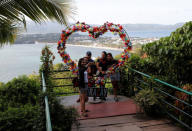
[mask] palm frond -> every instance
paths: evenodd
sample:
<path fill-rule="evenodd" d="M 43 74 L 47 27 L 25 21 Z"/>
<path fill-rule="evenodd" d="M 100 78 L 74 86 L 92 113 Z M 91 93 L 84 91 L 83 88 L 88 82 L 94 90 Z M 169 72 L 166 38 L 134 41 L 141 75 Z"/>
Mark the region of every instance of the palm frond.
<path fill-rule="evenodd" d="M 0 14 L 0 18 L 2 19 L 17 20 L 22 21 L 24 15 L 28 17 L 32 20 L 38 23 L 40 23 L 48 19 L 55 20 L 62 24 L 67 24 L 67 19 L 74 11 L 70 6 L 71 4 L 69 0 L 7 0 L 7 2 L 1 2 L 0 5 L 0 10 L 1 10 Z"/>
<path fill-rule="evenodd" d="M 4 42 L 5 43 L 13 43 L 14 40 L 19 29 L 21 29 L 17 26 L 22 24 L 23 22 L 22 27 L 26 25 L 25 17 L 27 16 L 27 17 L 36 22 L 39 23 L 43 22 L 49 19 L 58 21 L 59 23 L 67 25 L 68 21 L 67 20 L 71 15 L 75 13 L 75 12 L 71 6 L 70 0 L 0 0 L 0 46 L 2 46 Z"/>
<path fill-rule="evenodd" d="M 9 21 L 8 23 L 8 21 L 4 22 L 1 21 L 0 24 L 0 47 L 1 47 L 6 44 L 12 44 L 14 41 L 16 37 L 17 33 L 19 29 L 19 26 Z"/>

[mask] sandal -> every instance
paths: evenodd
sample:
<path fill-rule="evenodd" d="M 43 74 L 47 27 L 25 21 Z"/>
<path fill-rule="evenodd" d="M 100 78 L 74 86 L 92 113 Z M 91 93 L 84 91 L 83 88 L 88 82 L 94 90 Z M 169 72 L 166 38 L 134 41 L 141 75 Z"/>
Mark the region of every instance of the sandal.
<path fill-rule="evenodd" d="M 114 97 L 115 102 L 118 102 L 119 101 L 118 97 Z"/>
<path fill-rule="evenodd" d="M 85 110 L 85 112 L 89 112 L 89 110 Z M 83 112 L 82 110 L 81 112 Z"/>
<path fill-rule="evenodd" d="M 76 99 L 78 100 L 75 102 L 79 103 L 80 101 L 80 99 Z"/>
<path fill-rule="evenodd" d="M 88 116 L 86 113 L 82 113 L 81 116 L 85 117 L 89 117 Z"/>

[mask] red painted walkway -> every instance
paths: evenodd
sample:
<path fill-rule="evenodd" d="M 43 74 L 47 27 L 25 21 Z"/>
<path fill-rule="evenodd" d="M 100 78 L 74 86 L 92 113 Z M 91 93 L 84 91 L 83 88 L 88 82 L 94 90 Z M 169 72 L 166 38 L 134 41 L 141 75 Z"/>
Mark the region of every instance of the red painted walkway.
<path fill-rule="evenodd" d="M 136 114 L 139 110 L 139 109 L 133 101 L 133 100 L 128 99 L 130 100 L 119 102 L 114 102 L 94 104 L 90 104 L 86 105 L 86 109 L 90 110 L 89 111 L 87 114 L 88 114 L 88 117 L 82 117 L 78 119 L 89 119 L 98 118 L 114 116 L 124 115 L 131 114 Z M 78 109 L 80 112 L 79 106 Z"/>

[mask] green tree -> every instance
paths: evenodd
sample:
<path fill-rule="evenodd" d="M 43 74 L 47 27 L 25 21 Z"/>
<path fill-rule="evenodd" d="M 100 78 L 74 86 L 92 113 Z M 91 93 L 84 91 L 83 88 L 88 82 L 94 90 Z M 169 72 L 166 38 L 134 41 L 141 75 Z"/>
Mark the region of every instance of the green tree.
<path fill-rule="evenodd" d="M 1 0 L 0 3 L 0 46 L 4 45 L 6 43 L 13 43 L 16 37 L 18 31 L 20 30 L 24 27 L 26 27 L 26 22 L 25 18 L 27 17 L 33 21 L 37 23 L 41 23 L 44 22 L 49 19 L 50 20 L 55 20 L 62 24 L 68 25 L 67 24 L 67 19 L 74 11 L 72 7 L 71 6 L 70 0 Z"/>

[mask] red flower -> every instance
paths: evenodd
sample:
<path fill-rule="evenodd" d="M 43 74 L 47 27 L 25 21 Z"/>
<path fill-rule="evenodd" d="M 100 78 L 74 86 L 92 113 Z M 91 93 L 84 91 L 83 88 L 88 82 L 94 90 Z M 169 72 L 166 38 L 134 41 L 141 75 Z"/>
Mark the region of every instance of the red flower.
<path fill-rule="evenodd" d="M 122 30 L 124 28 L 121 26 L 119 26 L 120 30 Z"/>

